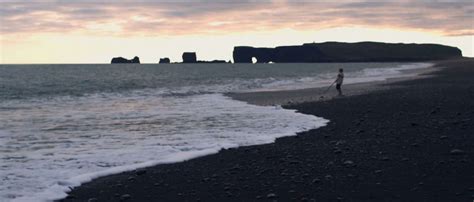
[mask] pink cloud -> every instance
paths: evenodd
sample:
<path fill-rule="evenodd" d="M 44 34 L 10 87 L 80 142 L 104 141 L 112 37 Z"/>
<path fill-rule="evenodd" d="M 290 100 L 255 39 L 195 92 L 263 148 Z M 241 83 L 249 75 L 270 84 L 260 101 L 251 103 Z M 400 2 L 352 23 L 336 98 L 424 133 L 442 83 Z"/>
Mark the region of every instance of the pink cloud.
<path fill-rule="evenodd" d="M 174 2 L 166 1 L 140 1 L 136 3 L 128 2 L 88 1 L 69 3 L 54 1 L 33 3 L 0 3 L 0 32 L 4 34 L 50 32 L 66 33 L 71 32 L 78 32 L 97 35 L 141 35 L 212 34 L 265 30 L 270 31 L 275 29 L 288 28 L 299 30 L 310 30 L 358 25 L 363 26 L 422 30 L 442 33 L 446 35 L 468 35 L 473 33 L 473 25 L 474 5 L 467 1 L 451 1 L 447 3 L 440 2 L 394 1 L 377 2 L 369 1 L 356 1 L 332 3 L 325 1 L 320 2 L 296 1 L 255 2 L 247 1 L 196 1 L 191 3 L 183 1 Z"/>

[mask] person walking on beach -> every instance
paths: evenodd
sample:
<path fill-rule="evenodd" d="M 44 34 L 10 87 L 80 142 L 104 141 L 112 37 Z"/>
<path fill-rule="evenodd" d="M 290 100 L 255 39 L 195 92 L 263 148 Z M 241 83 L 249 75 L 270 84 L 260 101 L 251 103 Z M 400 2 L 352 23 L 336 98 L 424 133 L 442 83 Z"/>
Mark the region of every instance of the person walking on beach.
<path fill-rule="evenodd" d="M 340 67 L 339 72 L 335 81 L 336 85 L 336 88 L 339 94 L 340 97 L 342 95 L 342 91 L 341 86 L 343 82 L 344 76 L 342 67 L 341 69 Z"/>

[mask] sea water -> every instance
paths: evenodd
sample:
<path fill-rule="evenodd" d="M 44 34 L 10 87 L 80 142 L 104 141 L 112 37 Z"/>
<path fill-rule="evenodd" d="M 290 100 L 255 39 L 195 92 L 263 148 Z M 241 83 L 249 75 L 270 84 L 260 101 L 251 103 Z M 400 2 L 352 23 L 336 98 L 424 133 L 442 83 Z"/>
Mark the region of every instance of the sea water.
<path fill-rule="evenodd" d="M 302 114 L 276 106 L 255 106 L 226 97 L 223 93 L 271 90 L 285 90 L 327 86 L 333 81 L 339 68 L 345 68 L 345 83 L 352 83 L 382 80 L 393 77 L 412 76 L 412 70 L 430 67 L 429 63 L 322 63 L 318 64 L 174 64 L 160 65 L 156 64 L 78 65 L 0 65 L 0 201 L 45 201 L 63 198 L 71 188 L 98 177 L 163 163 L 177 162 L 218 152 L 222 148 L 271 143 L 278 137 L 295 135 L 299 132 L 324 126 L 329 120 L 319 117 Z"/>

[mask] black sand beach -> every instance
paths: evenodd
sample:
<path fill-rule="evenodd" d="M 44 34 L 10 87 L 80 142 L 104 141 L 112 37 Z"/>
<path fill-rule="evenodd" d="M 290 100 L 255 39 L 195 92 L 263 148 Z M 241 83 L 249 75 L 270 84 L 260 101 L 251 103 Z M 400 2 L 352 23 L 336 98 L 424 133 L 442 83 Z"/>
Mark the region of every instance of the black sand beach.
<path fill-rule="evenodd" d="M 394 87 L 365 94 L 285 106 L 307 114 L 311 114 L 331 120 L 328 126 L 298 134 L 298 136 L 281 138 L 272 144 L 244 147 L 235 149 L 223 150 L 217 154 L 199 158 L 180 163 L 163 165 L 100 178 L 74 189 L 65 201 L 118 201 L 122 200 L 135 201 L 472 201 L 474 197 L 474 59 L 439 62 L 438 66 L 446 67 L 428 77 L 385 84 Z"/>

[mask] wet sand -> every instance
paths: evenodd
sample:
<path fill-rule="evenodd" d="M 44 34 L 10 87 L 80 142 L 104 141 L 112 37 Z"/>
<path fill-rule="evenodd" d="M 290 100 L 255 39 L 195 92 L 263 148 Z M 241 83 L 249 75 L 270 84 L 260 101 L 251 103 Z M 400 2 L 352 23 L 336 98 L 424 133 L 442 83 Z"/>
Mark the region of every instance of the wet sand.
<path fill-rule="evenodd" d="M 247 102 L 251 104 L 268 106 L 269 105 L 293 105 L 307 102 L 324 101 L 341 98 L 349 96 L 361 95 L 376 91 L 386 90 L 400 87 L 397 82 L 410 80 L 431 77 L 432 73 L 441 70 L 442 66 L 435 66 L 427 68 L 419 69 L 410 71 L 409 73 L 417 76 L 411 76 L 390 78 L 386 80 L 348 84 L 344 84 L 342 85 L 344 97 L 339 96 L 334 84 L 331 88 L 326 87 L 312 88 L 293 90 L 265 91 L 257 92 L 231 93 L 225 94 L 234 99 Z"/>
<path fill-rule="evenodd" d="M 318 99 L 311 90 L 303 90 L 296 94 L 276 92 L 275 97 L 280 96 L 280 100 L 259 104 L 285 104 L 289 98 L 295 101 L 283 107 L 296 109 L 300 112 L 326 118 L 331 121 L 327 126 L 301 133 L 296 136 L 280 138 L 274 143 L 223 150 L 216 154 L 194 159 L 180 163 L 160 165 L 135 171 L 99 178 L 74 189 L 65 201 L 278 201 L 472 201 L 474 197 L 474 59 L 438 62 L 440 70 L 422 78 L 386 83 L 377 89 L 334 99 Z M 263 96 L 262 100 L 276 100 L 268 95 L 254 95 L 249 96 Z M 315 98 L 304 100 L 299 99 L 298 95 Z"/>

